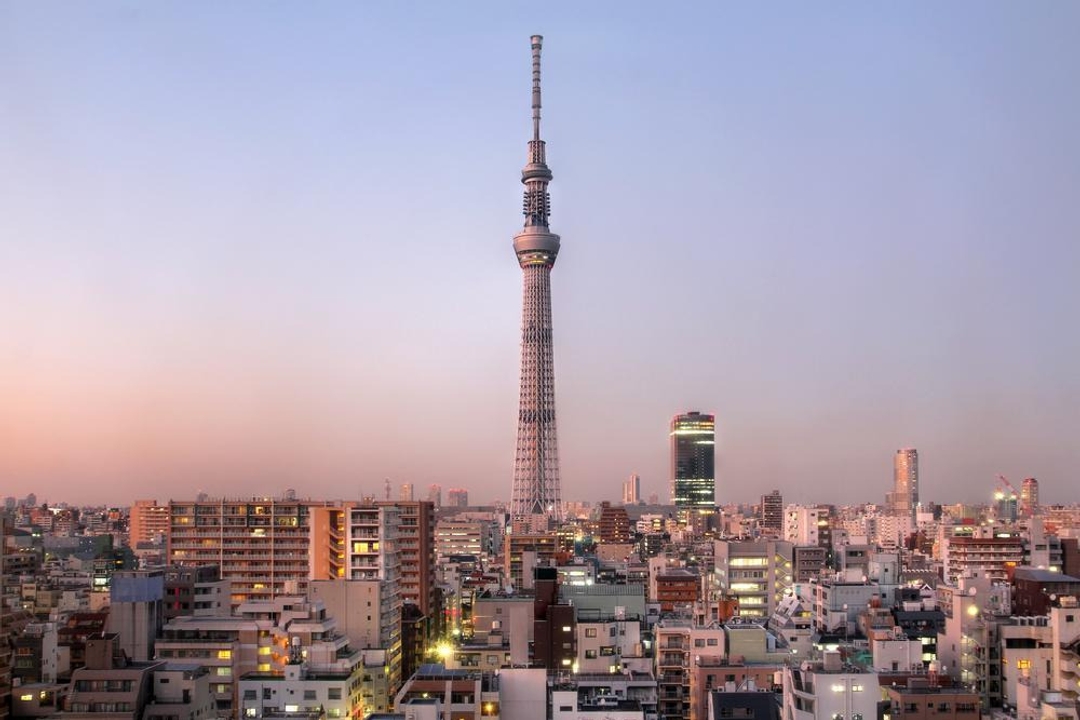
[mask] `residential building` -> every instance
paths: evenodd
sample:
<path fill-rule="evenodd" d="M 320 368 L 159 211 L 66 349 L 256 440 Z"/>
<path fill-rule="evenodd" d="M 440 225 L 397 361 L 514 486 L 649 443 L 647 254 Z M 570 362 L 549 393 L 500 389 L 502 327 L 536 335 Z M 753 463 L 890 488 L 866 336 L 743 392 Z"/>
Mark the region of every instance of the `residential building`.
<path fill-rule="evenodd" d="M 785 666 L 783 670 L 783 717 L 787 720 L 870 720 L 878 717 L 877 706 L 881 696 L 877 674 L 870 672 L 863 672 L 844 664 L 838 651 L 824 651 L 822 661 L 806 661 L 798 665 Z"/>
<path fill-rule="evenodd" d="M 114 634 L 104 634 L 87 639 L 86 665 L 73 671 L 66 709 L 77 716 L 110 720 L 139 720 L 151 697 L 153 672 L 165 666 L 163 662 L 136 662 L 128 660 L 124 657 Z"/>
<path fill-rule="evenodd" d="M 141 543 L 160 543 L 164 541 L 170 531 L 169 504 L 159 504 L 157 500 L 135 500 L 129 511 L 128 519 L 129 537 L 129 546 L 134 548 Z"/>

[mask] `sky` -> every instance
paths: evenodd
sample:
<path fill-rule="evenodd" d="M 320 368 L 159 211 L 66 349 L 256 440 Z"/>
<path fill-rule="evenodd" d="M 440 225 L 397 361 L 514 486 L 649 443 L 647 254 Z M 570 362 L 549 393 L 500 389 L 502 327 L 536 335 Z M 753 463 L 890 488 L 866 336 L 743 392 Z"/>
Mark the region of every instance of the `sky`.
<path fill-rule="evenodd" d="M 669 418 L 686 409 L 717 414 L 717 500 L 749 503 L 775 487 L 791 502 L 883 502 L 897 447 L 918 447 L 923 501 L 988 502 L 1000 472 L 1014 482 L 1035 475 L 1045 502 L 1080 501 L 1080 90 L 1080 3 L 935 3 L 329 2 L 6 2 L 0 7 L 0 494 L 82 504 L 295 492 L 314 499 L 382 495 L 384 482 L 468 488 L 473 502 L 510 498 L 518 384 L 521 277 L 510 243 L 521 225 L 520 174 L 530 130 L 530 34 L 544 34 L 544 131 L 552 173 L 552 228 L 563 240 L 552 280 L 559 441 L 564 499 L 617 499 L 625 476 L 638 472 L 644 493 L 668 497 Z"/>

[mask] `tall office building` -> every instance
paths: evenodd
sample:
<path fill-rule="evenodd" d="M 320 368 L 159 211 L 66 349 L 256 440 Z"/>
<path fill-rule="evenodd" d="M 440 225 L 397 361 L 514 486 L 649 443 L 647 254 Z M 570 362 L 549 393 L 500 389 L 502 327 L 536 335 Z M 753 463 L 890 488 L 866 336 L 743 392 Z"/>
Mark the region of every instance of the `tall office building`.
<path fill-rule="evenodd" d="M 541 75 L 540 65 L 542 36 L 531 37 L 532 57 L 532 105 L 533 133 L 528 150 L 528 162 L 522 172 L 524 191 L 524 228 L 514 239 L 514 250 L 523 273 L 523 297 L 519 411 L 511 506 L 511 521 L 516 532 L 543 531 L 562 520 L 560 476 L 557 445 L 550 277 L 560 246 L 560 238 L 549 230 L 550 199 L 547 187 L 553 176 L 546 163 L 545 144 L 540 135 Z"/>
<path fill-rule="evenodd" d="M 1023 480 L 1020 492 L 1020 507 L 1021 515 L 1025 517 L 1031 517 L 1038 514 L 1039 510 L 1039 490 L 1037 478 L 1028 478 Z"/>
<path fill-rule="evenodd" d="M 627 480 L 623 482 L 622 500 L 623 504 L 637 504 L 640 500 L 640 477 L 636 474 L 631 474 Z"/>
<path fill-rule="evenodd" d="M 715 506 L 715 419 L 713 415 L 693 411 L 678 415 L 672 419 L 670 432 L 671 452 L 671 495 L 673 504 L 678 508 L 688 510 L 711 511 Z"/>
<path fill-rule="evenodd" d="M 762 495 L 760 505 L 760 525 L 763 530 L 770 530 L 778 532 L 784 531 L 784 509 L 783 498 L 779 490 L 773 490 L 770 494 Z"/>
<path fill-rule="evenodd" d="M 897 450 L 894 459 L 894 490 L 888 497 L 888 504 L 893 514 L 900 515 L 914 519 L 916 508 L 919 502 L 918 465 L 918 451 L 914 448 L 902 448 Z"/>

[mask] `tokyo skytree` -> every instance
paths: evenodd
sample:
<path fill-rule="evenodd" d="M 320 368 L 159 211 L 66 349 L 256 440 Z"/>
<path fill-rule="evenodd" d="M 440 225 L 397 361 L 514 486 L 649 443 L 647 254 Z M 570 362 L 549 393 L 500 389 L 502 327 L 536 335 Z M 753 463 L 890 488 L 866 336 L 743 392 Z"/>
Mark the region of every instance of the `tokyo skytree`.
<path fill-rule="evenodd" d="M 533 134 L 528 146 L 528 161 L 522 172 L 524 191 L 524 228 L 514 239 L 514 249 L 523 274 L 523 296 L 519 412 L 511 507 L 512 530 L 516 533 L 543 532 L 562 521 L 562 511 L 556 423 L 550 277 L 560 246 L 560 238 L 549 230 L 550 198 L 547 188 L 553 176 L 546 163 L 545 144 L 540 135 L 541 78 L 540 63 L 542 36 L 532 36 L 532 108 Z"/>

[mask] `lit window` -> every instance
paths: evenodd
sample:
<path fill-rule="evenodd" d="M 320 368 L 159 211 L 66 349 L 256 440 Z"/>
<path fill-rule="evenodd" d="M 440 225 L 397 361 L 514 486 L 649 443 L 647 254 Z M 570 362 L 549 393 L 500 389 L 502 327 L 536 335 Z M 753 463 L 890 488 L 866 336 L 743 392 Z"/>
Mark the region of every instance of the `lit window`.
<path fill-rule="evenodd" d="M 221 660 L 230 660 L 232 656 L 231 650 L 219 650 L 217 653 L 217 658 Z"/>

